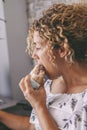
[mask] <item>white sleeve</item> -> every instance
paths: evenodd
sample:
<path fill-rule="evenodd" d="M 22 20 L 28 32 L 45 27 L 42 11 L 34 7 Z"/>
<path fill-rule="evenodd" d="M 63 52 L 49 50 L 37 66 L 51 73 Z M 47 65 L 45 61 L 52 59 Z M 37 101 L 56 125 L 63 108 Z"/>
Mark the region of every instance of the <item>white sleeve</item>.
<path fill-rule="evenodd" d="M 30 123 L 31 123 L 35 124 L 36 114 L 34 110 L 35 109 L 33 109 L 30 116 Z"/>
<path fill-rule="evenodd" d="M 35 125 L 35 129 L 37 130 L 41 130 L 41 128 L 36 114 L 35 110 L 33 109 L 31 113 L 30 119 L 29 122 Z"/>

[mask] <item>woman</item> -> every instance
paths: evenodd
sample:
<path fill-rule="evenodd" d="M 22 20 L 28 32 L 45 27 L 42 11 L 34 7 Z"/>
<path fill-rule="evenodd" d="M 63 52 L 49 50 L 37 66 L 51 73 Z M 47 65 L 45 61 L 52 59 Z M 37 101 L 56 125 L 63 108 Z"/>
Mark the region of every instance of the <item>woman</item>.
<path fill-rule="evenodd" d="M 87 128 L 87 120 L 86 116 L 87 112 L 87 6 L 78 4 L 72 5 L 59 4 L 55 4 L 47 10 L 46 10 L 41 18 L 35 21 L 34 22 L 29 32 L 28 43 L 27 49 L 32 56 L 37 62 L 39 64 L 44 66 L 46 74 L 50 80 L 46 81 L 45 86 L 43 82 L 38 90 L 34 90 L 31 85 L 30 80 L 30 75 L 28 75 L 23 78 L 22 79 L 19 84 L 22 91 L 25 97 L 31 104 L 33 108 L 28 126 L 26 129 L 29 128 L 29 130 L 64 130 L 86 130 Z M 59 93 L 59 86 L 55 85 L 55 87 L 52 83 L 52 80 L 55 81 L 55 79 L 62 75 L 63 78 L 65 83 L 62 87 L 61 89 L 65 91 Z M 17 129 L 18 127 L 14 128 Z"/>

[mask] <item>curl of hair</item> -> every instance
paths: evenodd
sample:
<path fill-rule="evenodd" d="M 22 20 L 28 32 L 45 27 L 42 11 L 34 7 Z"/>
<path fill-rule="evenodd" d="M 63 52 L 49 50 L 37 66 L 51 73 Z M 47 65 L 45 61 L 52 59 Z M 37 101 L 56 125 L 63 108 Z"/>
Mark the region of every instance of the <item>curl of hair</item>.
<path fill-rule="evenodd" d="M 52 52 L 53 48 L 52 49 L 52 44 L 58 44 L 59 46 L 63 46 L 66 48 L 67 52 L 67 54 L 65 58 L 67 61 L 72 62 L 75 60 L 79 61 L 78 62 L 82 61 L 87 62 L 87 6 L 83 4 L 74 4 L 70 5 L 62 4 L 56 4 L 52 6 L 47 10 L 43 12 L 43 16 L 39 19 L 34 21 L 30 29 L 28 37 L 28 44 L 27 49 L 30 54 L 33 52 L 34 45 L 33 42 L 33 35 L 34 31 L 38 31 L 41 37 L 49 40 L 50 42 L 49 43 L 51 47 L 50 46 L 50 51 L 48 51 L 49 57 L 51 53 L 53 56 Z M 54 60 L 55 58 L 54 56 L 54 58 L 52 57 Z"/>

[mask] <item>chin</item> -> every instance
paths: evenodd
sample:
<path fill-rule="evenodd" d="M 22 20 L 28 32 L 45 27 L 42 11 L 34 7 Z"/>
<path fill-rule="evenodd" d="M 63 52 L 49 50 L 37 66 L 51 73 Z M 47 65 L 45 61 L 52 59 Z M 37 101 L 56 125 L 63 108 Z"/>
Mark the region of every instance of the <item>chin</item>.
<path fill-rule="evenodd" d="M 47 77 L 52 80 L 56 79 L 61 76 L 59 74 L 55 75 L 47 74 Z"/>
<path fill-rule="evenodd" d="M 53 80 L 55 77 L 53 75 L 46 73 L 47 78 Z"/>
<path fill-rule="evenodd" d="M 52 80 L 58 78 L 58 74 L 55 74 L 52 72 L 47 71 L 47 70 L 44 66 L 46 75 L 47 78 Z"/>

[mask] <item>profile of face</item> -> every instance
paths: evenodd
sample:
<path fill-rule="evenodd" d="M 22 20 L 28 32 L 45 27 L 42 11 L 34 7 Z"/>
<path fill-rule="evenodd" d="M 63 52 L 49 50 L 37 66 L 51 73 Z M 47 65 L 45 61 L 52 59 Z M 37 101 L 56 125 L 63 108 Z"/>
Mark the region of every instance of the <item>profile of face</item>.
<path fill-rule="evenodd" d="M 27 49 L 29 54 L 31 55 L 33 54 L 32 58 L 33 57 L 38 63 L 38 64 L 42 64 L 46 70 L 47 75 L 50 77 L 55 77 L 63 74 L 68 72 L 65 71 L 69 66 L 78 64 L 83 63 L 87 63 L 87 21 L 87 17 L 85 17 L 87 13 L 87 7 L 84 6 L 86 5 L 80 5 L 78 4 L 74 6 L 74 5 L 56 4 L 44 12 L 43 16 L 39 19 L 34 21 L 29 31 L 29 35 L 27 41 Z M 60 48 L 56 48 L 53 46 L 57 45 Z M 54 65 L 52 64 L 54 61 Z M 36 44 L 35 45 L 35 46 L 32 45 Z M 78 16 L 77 14 L 78 12 Z M 64 18 L 63 16 L 64 14 Z"/>
<path fill-rule="evenodd" d="M 60 62 L 61 59 L 58 52 L 60 51 L 56 50 L 56 52 L 54 49 L 53 54 L 56 58 L 55 61 L 56 66 L 54 66 L 50 60 L 50 56 L 48 54 L 49 47 L 47 43 L 51 41 L 44 39 L 40 36 L 38 31 L 35 31 L 34 34 L 34 41 L 33 39 L 35 46 L 35 47 L 32 57 L 33 58 L 38 62 L 36 63 L 43 65 L 45 69 L 46 73 L 49 78 L 56 78 L 58 76 L 59 72 L 60 69 L 59 69 L 61 65 L 61 60 Z"/>

